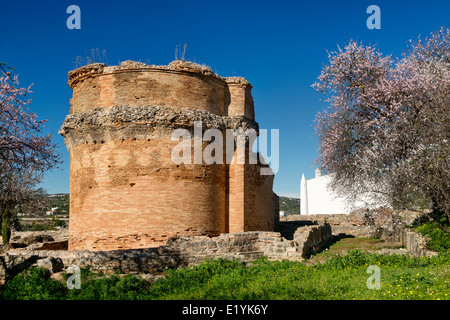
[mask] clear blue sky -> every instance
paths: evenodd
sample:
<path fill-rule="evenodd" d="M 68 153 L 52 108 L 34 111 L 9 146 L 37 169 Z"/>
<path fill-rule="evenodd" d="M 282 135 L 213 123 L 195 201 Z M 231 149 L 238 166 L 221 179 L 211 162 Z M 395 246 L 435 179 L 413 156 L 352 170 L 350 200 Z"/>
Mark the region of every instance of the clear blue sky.
<path fill-rule="evenodd" d="M 210 66 L 215 72 L 223 76 L 242 75 L 252 83 L 256 114 L 261 129 L 280 129 L 280 168 L 275 178 L 274 189 L 279 195 L 296 196 L 299 192 L 299 183 L 302 172 L 309 178 L 313 177 L 313 162 L 317 155 L 317 142 L 314 137 L 313 123 L 314 115 L 325 106 L 319 96 L 310 86 L 316 79 L 327 57 L 326 50 L 335 50 L 338 45 L 345 45 L 351 38 L 367 44 L 377 44 L 382 52 L 398 56 L 404 51 L 408 40 L 427 35 L 443 26 L 449 26 L 450 4 L 449 0 L 407 1 L 367 1 L 363 0 L 345 1 L 217 1 L 213 0 L 205 1 L 97 1 L 16 1 L 0 0 L 0 60 L 16 68 L 22 85 L 34 83 L 32 108 L 38 112 L 39 118 L 49 120 L 46 129 L 60 146 L 64 161 L 62 169 L 47 173 L 43 186 L 50 193 L 69 192 L 69 154 L 58 131 L 69 109 L 69 100 L 72 93 L 67 84 L 67 72 L 73 68 L 75 59 L 91 49 L 106 50 L 109 65 L 116 65 L 119 61 L 136 60 L 153 64 L 167 64 L 174 60 L 175 45 L 187 43 L 186 59 Z M 66 28 L 67 8 L 72 3 L 81 8 L 81 30 L 70 30 Z M 381 30 L 370 30 L 366 27 L 367 7 L 374 4 L 381 8 Z"/>

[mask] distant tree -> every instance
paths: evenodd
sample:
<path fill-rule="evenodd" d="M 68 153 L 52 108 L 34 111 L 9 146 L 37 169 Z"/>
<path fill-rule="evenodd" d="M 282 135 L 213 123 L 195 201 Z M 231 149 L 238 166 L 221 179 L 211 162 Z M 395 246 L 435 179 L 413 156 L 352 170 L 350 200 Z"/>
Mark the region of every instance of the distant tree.
<path fill-rule="evenodd" d="M 400 60 L 382 55 L 374 46 L 365 46 L 352 41 L 343 49 L 328 54 L 329 64 L 325 66 L 313 87 L 318 91 L 328 96 L 329 108 L 316 116 L 316 131 L 320 142 L 318 164 L 333 175 L 332 188 L 340 194 L 346 194 L 355 200 L 366 191 L 378 195 L 379 199 L 389 199 L 397 206 L 408 207 L 422 205 L 432 209 L 429 218 L 442 229 L 448 232 L 438 221 L 450 222 L 450 54 L 450 29 L 444 28 L 424 40 L 411 41 L 409 49 Z"/>
<path fill-rule="evenodd" d="M 42 193 L 34 188 L 42 179 L 43 173 L 61 162 L 60 157 L 55 151 L 56 146 L 51 140 L 51 134 L 43 135 L 43 130 L 46 120 L 38 121 L 36 113 L 30 113 L 27 107 L 32 100 L 25 97 L 30 93 L 30 88 L 19 87 L 18 76 L 12 74 L 12 68 L 7 67 L 4 63 L 0 63 L 0 185 L 0 221 L 2 233 L 3 243 L 9 242 L 14 209 L 26 209 L 39 204 L 37 195 Z"/>

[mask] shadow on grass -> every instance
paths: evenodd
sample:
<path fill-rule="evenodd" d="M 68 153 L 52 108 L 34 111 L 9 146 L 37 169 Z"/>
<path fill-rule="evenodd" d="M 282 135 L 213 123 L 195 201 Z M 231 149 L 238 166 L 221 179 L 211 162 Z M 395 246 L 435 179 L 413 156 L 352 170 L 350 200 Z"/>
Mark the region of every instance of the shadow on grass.
<path fill-rule="evenodd" d="M 355 238 L 355 236 L 346 234 L 345 233 L 341 233 L 337 235 L 332 235 L 331 239 L 322 245 L 321 244 L 320 248 L 309 256 L 309 258 L 312 258 L 317 255 L 324 251 L 326 251 L 332 246 L 341 240 L 347 238 Z"/>

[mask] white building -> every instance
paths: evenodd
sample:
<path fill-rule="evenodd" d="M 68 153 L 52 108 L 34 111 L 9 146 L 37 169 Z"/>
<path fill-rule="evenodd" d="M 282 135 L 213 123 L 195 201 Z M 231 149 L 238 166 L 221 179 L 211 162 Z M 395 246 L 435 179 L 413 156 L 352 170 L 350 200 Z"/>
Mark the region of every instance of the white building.
<path fill-rule="evenodd" d="M 325 214 L 347 214 L 359 208 L 369 207 L 379 207 L 383 206 L 390 207 L 390 205 L 386 203 L 383 204 L 374 202 L 370 196 L 361 197 L 361 201 L 355 202 L 353 203 L 344 197 L 340 197 L 328 187 L 332 177 L 331 175 L 321 175 L 320 169 L 316 169 L 315 174 L 315 178 L 306 180 L 303 173 L 300 188 L 300 202 L 301 206 L 300 210 L 300 214 L 306 215 Z"/>
<path fill-rule="evenodd" d="M 59 209 L 59 207 L 52 207 L 51 210 L 46 212 L 46 215 L 53 215 L 55 214 L 57 209 Z"/>

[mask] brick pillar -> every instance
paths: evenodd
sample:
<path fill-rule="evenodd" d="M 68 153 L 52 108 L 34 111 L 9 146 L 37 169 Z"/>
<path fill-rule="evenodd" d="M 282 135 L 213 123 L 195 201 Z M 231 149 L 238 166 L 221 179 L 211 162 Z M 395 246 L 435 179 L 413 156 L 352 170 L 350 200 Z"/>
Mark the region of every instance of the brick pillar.
<path fill-rule="evenodd" d="M 239 83 L 228 82 L 228 86 L 230 98 L 230 103 L 228 107 L 228 116 L 244 116 L 248 118 L 253 120 L 255 119 L 254 104 L 251 93 L 252 86 L 246 81 L 244 82 L 237 82 Z"/>
<path fill-rule="evenodd" d="M 228 214 L 229 222 L 228 224 L 230 233 L 237 232 L 243 232 L 245 224 L 245 164 L 238 164 L 236 160 L 237 158 L 237 153 L 235 152 L 232 163 L 230 163 L 229 168 L 229 216 Z"/>

